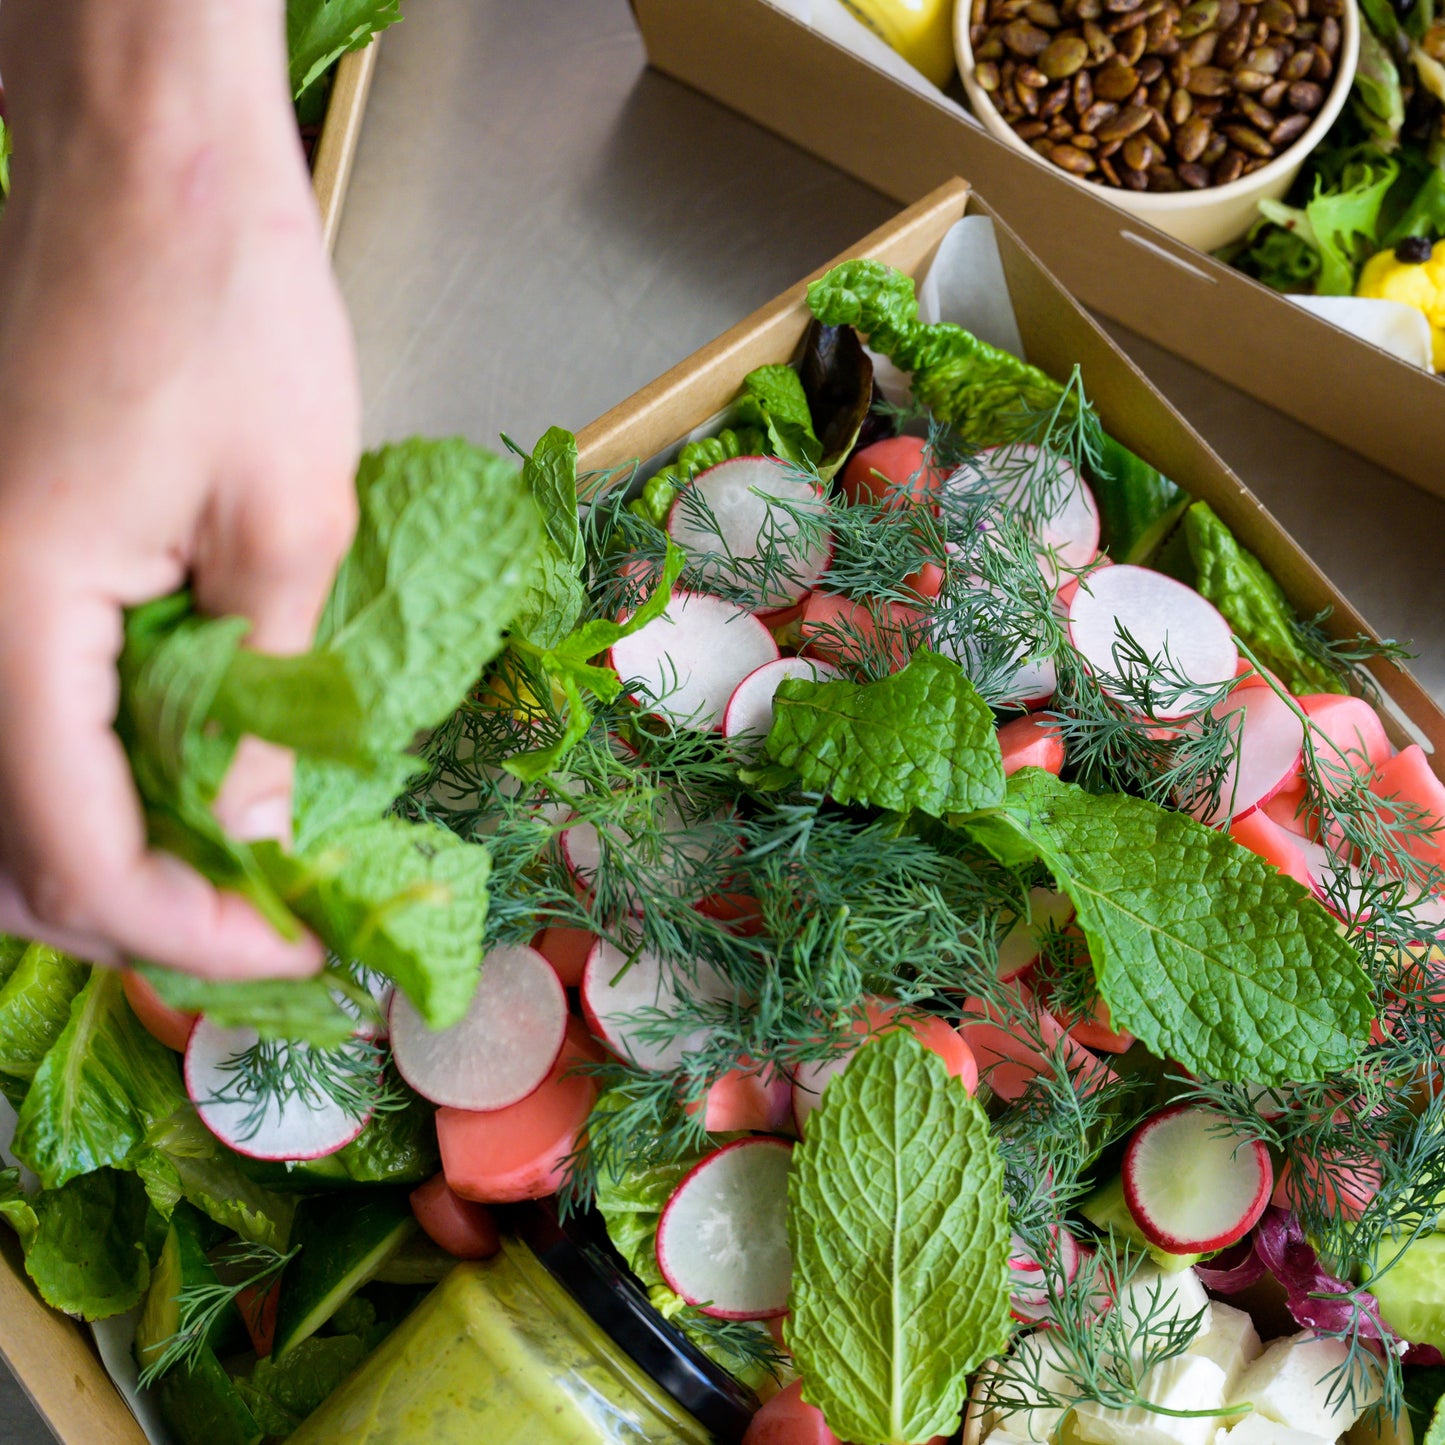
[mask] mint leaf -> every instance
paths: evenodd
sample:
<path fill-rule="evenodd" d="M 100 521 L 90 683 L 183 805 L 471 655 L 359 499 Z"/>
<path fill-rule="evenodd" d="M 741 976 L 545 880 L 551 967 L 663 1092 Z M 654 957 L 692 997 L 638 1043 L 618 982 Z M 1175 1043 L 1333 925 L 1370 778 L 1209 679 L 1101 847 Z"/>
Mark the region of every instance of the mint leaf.
<path fill-rule="evenodd" d="M 991 852 L 994 832 L 1006 829 L 1048 866 L 1073 901 L 1114 1026 L 1132 1033 L 1155 1055 L 1217 1079 L 1268 1084 L 1316 1080 L 1347 1066 L 1365 1045 L 1373 1015 L 1369 984 L 1354 951 L 1332 919 L 1301 885 L 1285 877 L 1228 837 L 1184 815 L 1127 795 L 1092 795 L 1035 768 L 1012 776 L 1005 805 L 973 834 Z"/>
<path fill-rule="evenodd" d="M 789 1189 L 789 1232 L 794 1264 L 786 1338 L 805 1382 L 805 1398 L 821 1408 L 834 1434 L 863 1445 L 918 1441 L 955 1431 L 967 1391 L 967 1377 L 983 1360 L 1005 1348 L 1010 1334 L 1007 1259 L 1010 1233 L 1001 1166 L 982 1107 L 906 1029 L 870 1042 L 830 1084 L 795 1154 Z"/>
<path fill-rule="evenodd" d="M 336 759 L 364 768 L 370 760 L 364 741 L 367 720 L 343 662 L 335 653 L 317 650 L 296 656 L 275 656 L 242 649 L 233 657 L 209 710 L 209 719 L 231 735 L 250 734 L 313 757 Z"/>
<path fill-rule="evenodd" d="M 32 1200 L 36 1224 L 25 1254 L 25 1268 L 48 1305 L 90 1321 L 122 1313 L 140 1303 L 150 1276 L 144 1240 L 148 1200 L 136 1175 L 107 1168 L 74 1179 L 59 1190 L 44 1190 Z"/>
<path fill-rule="evenodd" d="M 34 1171 L 48 1190 L 105 1166 L 131 1168 L 147 1145 L 148 1131 L 187 1103 L 176 1055 L 152 1038 L 132 1013 L 124 997 L 120 973 L 96 969 L 72 1003 L 68 1022 L 38 1068 L 19 1113 L 13 1145 L 15 1156 Z"/>
<path fill-rule="evenodd" d="M 339 571 L 318 632 L 317 645 L 341 658 L 367 719 L 367 747 L 376 754 L 409 747 L 418 731 L 435 725 L 447 717 L 501 646 L 503 633 L 525 596 L 541 538 L 540 519 L 515 470 L 508 462 L 459 439 L 430 442 L 415 440 L 364 456 L 356 480 L 361 508 L 357 536 Z"/>
<path fill-rule="evenodd" d="M 319 1048 L 338 1048 L 354 1035 L 357 1020 L 339 1006 L 326 972 L 310 978 L 216 981 L 142 962 L 135 965 L 166 1004 L 183 1011 L 203 1013 L 220 1028 L 250 1027 L 267 1039 L 282 1038 L 302 1040 Z"/>
<path fill-rule="evenodd" d="M 346 52 L 364 48 L 375 34 L 401 19 L 400 0 L 288 0 L 286 11 L 287 48 L 290 60 L 290 81 L 293 98 L 298 98 Z"/>
<path fill-rule="evenodd" d="M 293 909 L 338 956 L 357 961 L 385 975 L 402 987 L 433 1029 L 454 1026 L 465 1013 L 478 979 L 487 906 L 488 852 L 439 826 L 389 818 L 336 831 L 303 856 L 286 855 L 274 844 L 257 844 L 257 856 Z"/>
<path fill-rule="evenodd" d="M 552 428 L 541 438 L 523 466 L 522 481 L 542 517 L 545 533 L 533 577 L 513 624 L 513 632 L 544 648 L 558 643 L 574 629 L 585 605 L 586 595 L 582 580 L 585 552 L 578 515 L 576 438 L 563 428 Z"/>
<path fill-rule="evenodd" d="M 323 759 L 298 756 L 293 787 L 293 850 L 304 852 L 330 833 L 355 824 L 373 822 L 383 817 L 412 781 L 426 769 L 425 760 L 398 751 L 374 758 L 363 768 Z"/>
<path fill-rule="evenodd" d="M 0 990 L 0 1086 L 17 1108 L 43 1060 L 70 1020 L 71 1004 L 90 974 L 90 966 L 43 944 L 29 944 Z"/>
<path fill-rule="evenodd" d="M 1005 778 L 992 714 L 958 664 L 935 653 L 920 650 L 902 671 L 874 683 L 785 679 L 775 699 L 775 719 L 765 744 L 774 762 L 793 769 L 807 790 L 826 793 L 840 803 L 858 803 L 899 812 L 917 808 L 934 816 L 973 811 L 995 804 L 1003 797 Z"/>

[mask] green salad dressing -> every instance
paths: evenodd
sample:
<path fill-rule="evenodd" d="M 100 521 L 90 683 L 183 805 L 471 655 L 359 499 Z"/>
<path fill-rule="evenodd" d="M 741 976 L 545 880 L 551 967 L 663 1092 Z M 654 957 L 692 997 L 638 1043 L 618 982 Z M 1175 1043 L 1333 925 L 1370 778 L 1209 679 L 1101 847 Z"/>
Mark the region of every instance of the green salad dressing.
<path fill-rule="evenodd" d="M 449 1445 L 485 1441 L 487 1445 L 707 1445 L 709 1434 L 656 1387 L 582 1310 L 524 1244 L 508 1240 L 494 1260 L 459 1266 L 291 1438 L 293 1445 L 319 1445 L 344 1439 L 355 1445 Z"/>

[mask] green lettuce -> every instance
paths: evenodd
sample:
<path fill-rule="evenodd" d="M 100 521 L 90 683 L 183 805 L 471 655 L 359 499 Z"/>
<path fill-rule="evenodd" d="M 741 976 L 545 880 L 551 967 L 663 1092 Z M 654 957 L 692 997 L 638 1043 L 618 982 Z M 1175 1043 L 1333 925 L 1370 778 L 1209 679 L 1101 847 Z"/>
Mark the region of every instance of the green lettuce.
<path fill-rule="evenodd" d="M 578 516 L 577 447 L 575 435 L 561 428 L 552 428 L 539 440 L 531 455 L 525 458 L 522 479 L 542 519 L 545 533 L 533 579 L 513 621 L 513 633 L 542 648 L 561 642 L 576 626 L 587 599 L 584 587 L 585 550 Z"/>
<path fill-rule="evenodd" d="M 10 159 L 12 152 L 12 140 L 11 133 L 5 123 L 4 119 L 0 117 L 0 208 L 8 197 L 10 188 Z"/>
<path fill-rule="evenodd" d="M 775 718 L 765 743 L 772 761 L 795 772 L 805 790 L 827 793 L 839 803 L 856 803 L 900 812 L 916 808 L 937 817 L 985 808 L 1002 800 L 1005 780 L 993 716 L 957 663 L 927 650 L 917 652 L 904 669 L 877 682 L 784 680 L 775 698 Z"/>
<path fill-rule="evenodd" d="M 287 0 L 286 23 L 292 95 L 298 100 L 347 52 L 364 48 L 376 34 L 401 19 L 400 0 Z"/>
<path fill-rule="evenodd" d="M 371 1341 L 358 1333 L 310 1337 L 293 1346 L 280 1361 L 270 1358 L 259 1359 L 250 1377 L 235 1379 L 235 1387 L 266 1436 L 285 1437 L 294 1431 L 370 1353 Z"/>
<path fill-rule="evenodd" d="M 1236 635 L 1276 674 L 1292 694 L 1348 691 L 1344 681 L 1329 667 L 1305 650 L 1299 640 L 1298 618 L 1280 586 L 1252 553 L 1245 549 L 1206 503 L 1197 501 L 1186 510 L 1180 534 L 1189 556 L 1192 585 L 1224 615 Z"/>
<path fill-rule="evenodd" d="M 1011 776 L 1004 808 L 968 823 L 977 841 L 1007 864 L 1031 855 L 1049 867 L 1074 904 L 1103 999 L 1116 1026 L 1135 1035 L 1150 1053 L 1212 1078 L 1272 1085 L 1321 1079 L 1350 1065 L 1367 1042 L 1374 1015 L 1369 980 L 1336 922 L 1304 888 L 1222 834 L 1178 812 L 1123 794 L 1093 795 L 1037 769 L 1025 769 Z"/>
<path fill-rule="evenodd" d="M 0 988 L 0 1089 L 18 1109 L 39 1066 L 66 1026 L 74 998 L 84 988 L 91 967 L 43 944 L 28 944 L 9 967 L 8 977 Z"/>
<path fill-rule="evenodd" d="M 785 1335 L 804 1381 L 804 1398 L 820 1408 L 834 1434 L 863 1445 L 888 1445 L 954 1433 L 967 1395 L 967 1375 L 1009 1342 L 1009 1228 L 1003 1169 L 982 1107 L 906 1029 L 869 1043 L 831 1084 L 808 1122 L 807 1138 L 795 1149 L 787 1217 L 794 1267 Z"/>

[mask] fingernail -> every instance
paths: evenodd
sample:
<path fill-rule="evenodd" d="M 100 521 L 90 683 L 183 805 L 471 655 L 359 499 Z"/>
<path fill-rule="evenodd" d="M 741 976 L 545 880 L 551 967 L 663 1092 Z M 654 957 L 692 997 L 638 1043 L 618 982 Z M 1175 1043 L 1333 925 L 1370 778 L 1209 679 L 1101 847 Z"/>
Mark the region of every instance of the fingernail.
<path fill-rule="evenodd" d="M 244 842 L 266 840 L 288 841 L 291 829 L 290 799 L 284 795 L 272 795 L 254 801 L 240 812 L 231 830 L 237 839 Z"/>

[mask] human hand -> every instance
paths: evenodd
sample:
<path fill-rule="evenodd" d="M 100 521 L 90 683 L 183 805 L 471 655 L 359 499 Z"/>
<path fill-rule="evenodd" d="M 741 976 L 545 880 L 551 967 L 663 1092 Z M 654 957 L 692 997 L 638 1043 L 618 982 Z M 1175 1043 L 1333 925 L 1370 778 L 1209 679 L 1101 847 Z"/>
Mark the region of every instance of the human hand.
<path fill-rule="evenodd" d="M 0 927 L 111 965 L 131 954 L 217 978 L 311 973 L 323 962 L 315 939 L 286 942 L 241 898 L 218 891 L 172 856 L 148 850 L 138 798 L 114 731 L 123 609 L 190 583 L 202 611 L 251 618 L 250 646 L 277 653 L 305 650 L 354 522 L 359 397 L 349 325 L 326 258 L 287 94 L 279 6 L 274 0 L 201 6 L 178 0 L 5 0 L 0 45 L 18 151 L 12 196 L 0 230 Z M 238 837 L 284 836 L 289 818 L 289 756 L 247 739 L 216 809 Z"/>

